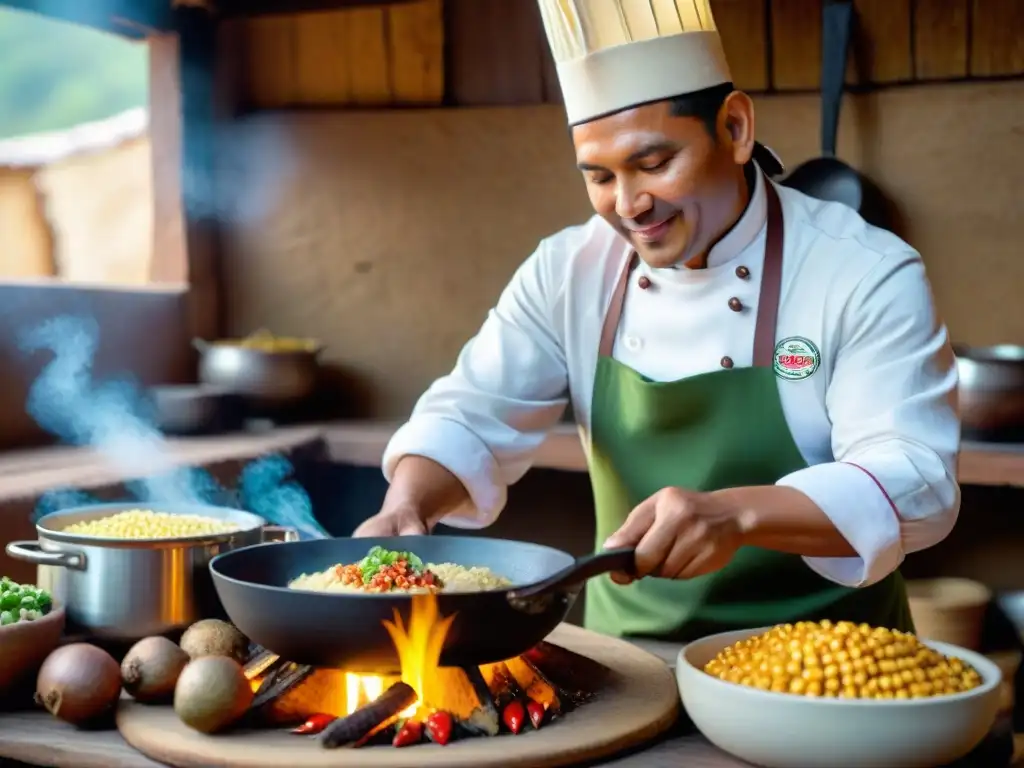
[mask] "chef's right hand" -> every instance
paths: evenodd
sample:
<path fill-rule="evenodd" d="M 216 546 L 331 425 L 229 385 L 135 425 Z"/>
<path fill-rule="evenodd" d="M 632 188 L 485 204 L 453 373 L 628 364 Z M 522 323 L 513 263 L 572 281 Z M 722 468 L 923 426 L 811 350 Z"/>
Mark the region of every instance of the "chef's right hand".
<path fill-rule="evenodd" d="M 379 513 L 364 521 L 353 533 L 353 537 L 388 536 L 425 535 L 429 532 L 427 526 L 416 509 L 408 506 L 398 506 L 390 508 L 386 506 Z"/>

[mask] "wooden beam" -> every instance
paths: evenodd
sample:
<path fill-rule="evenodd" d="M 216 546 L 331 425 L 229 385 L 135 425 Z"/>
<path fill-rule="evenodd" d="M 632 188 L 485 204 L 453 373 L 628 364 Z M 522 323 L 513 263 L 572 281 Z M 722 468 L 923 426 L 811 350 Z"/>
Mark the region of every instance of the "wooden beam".
<path fill-rule="evenodd" d="M 171 0 L 104 0 L 98 3 L 87 0 L 0 0 L 0 6 L 5 6 L 87 26 L 135 39 L 143 39 L 156 34 L 173 31 L 175 20 Z"/>
<path fill-rule="evenodd" d="M 301 13 L 329 11 L 366 6 L 380 7 L 387 5 L 404 4 L 413 0 L 219 0 L 216 4 L 219 15 L 223 17 L 248 17 L 274 15 L 288 15 Z"/>
<path fill-rule="evenodd" d="M 219 335 L 222 311 L 218 224 L 224 213 L 220 208 L 216 189 L 216 168 L 218 125 L 217 60 L 217 24 L 213 16 L 202 8 L 179 6 L 175 11 L 179 40 L 179 69 L 181 124 L 181 188 L 189 271 L 188 313 L 191 334 L 198 337 L 213 338 Z"/>

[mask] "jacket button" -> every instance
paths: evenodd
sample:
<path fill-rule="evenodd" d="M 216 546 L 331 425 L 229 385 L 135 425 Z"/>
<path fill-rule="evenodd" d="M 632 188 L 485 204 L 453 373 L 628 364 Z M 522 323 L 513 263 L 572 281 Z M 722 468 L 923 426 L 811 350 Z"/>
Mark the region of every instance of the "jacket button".
<path fill-rule="evenodd" d="M 735 271 L 735 274 L 741 279 L 746 279 L 750 276 L 750 272 L 748 268 L 744 266 L 738 266 Z"/>
<path fill-rule="evenodd" d="M 733 297 L 728 300 L 728 305 L 731 310 L 735 312 L 739 312 L 743 309 L 743 305 L 739 298 Z"/>
<path fill-rule="evenodd" d="M 650 279 L 646 276 L 641 276 L 638 280 L 638 285 L 640 289 L 645 290 L 651 287 L 652 284 Z"/>
<path fill-rule="evenodd" d="M 726 356 L 721 359 L 720 364 L 722 368 L 729 369 L 733 368 L 734 362 L 730 357 Z"/>

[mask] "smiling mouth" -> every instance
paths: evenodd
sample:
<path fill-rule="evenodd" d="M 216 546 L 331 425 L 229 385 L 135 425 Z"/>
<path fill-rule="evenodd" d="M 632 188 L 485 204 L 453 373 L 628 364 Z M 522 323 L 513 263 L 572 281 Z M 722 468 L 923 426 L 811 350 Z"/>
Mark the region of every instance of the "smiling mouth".
<path fill-rule="evenodd" d="M 676 217 L 676 214 L 659 223 L 638 229 L 629 229 L 630 233 L 639 240 L 646 243 L 658 242 L 667 232 L 672 223 Z"/>

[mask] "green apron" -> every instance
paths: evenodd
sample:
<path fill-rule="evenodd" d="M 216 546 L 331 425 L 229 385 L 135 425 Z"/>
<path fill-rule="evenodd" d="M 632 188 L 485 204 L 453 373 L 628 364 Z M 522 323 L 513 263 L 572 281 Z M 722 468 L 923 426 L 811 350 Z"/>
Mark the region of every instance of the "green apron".
<path fill-rule="evenodd" d="M 768 230 L 755 329 L 753 367 L 732 369 L 732 361 L 723 357 L 722 369 L 672 382 L 653 382 L 612 358 L 611 353 L 630 274 L 638 261 L 635 253 L 626 261 L 604 323 L 593 395 L 589 468 L 595 497 L 598 547 L 622 524 L 633 507 L 662 488 L 673 486 L 698 491 L 772 484 L 785 475 L 807 466 L 790 432 L 783 413 L 773 363 L 783 255 L 783 220 L 778 196 L 771 183 L 764 180 L 768 201 Z M 848 620 L 903 630 L 913 630 L 903 580 L 897 572 L 861 590 L 837 585 L 812 571 L 800 556 L 744 546 L 724 569 L 686 581 L 646 577 L 626 586 L 615 585 L 607 575 L 589 581 L 586 593 L 586 627 L 615 636 L 649 636 L 686 642 L 710 633 L 803 620 Z M 751 273 L 744 268 L 736 273 L 741 280 Z"/>

